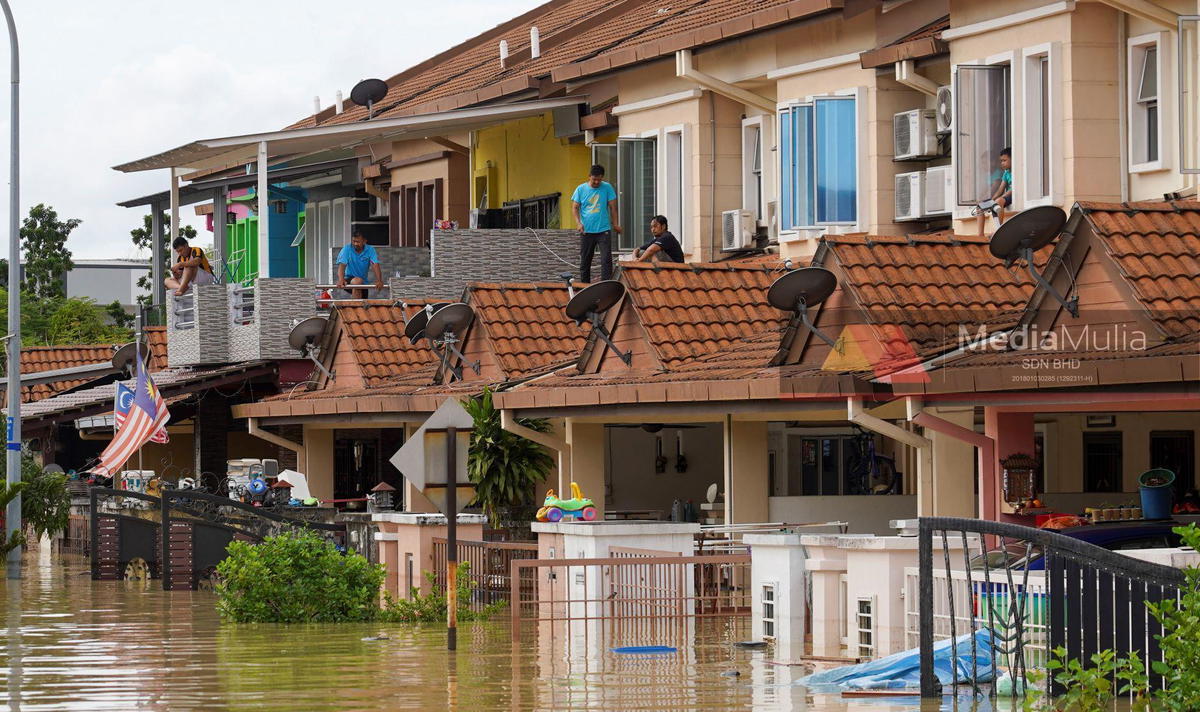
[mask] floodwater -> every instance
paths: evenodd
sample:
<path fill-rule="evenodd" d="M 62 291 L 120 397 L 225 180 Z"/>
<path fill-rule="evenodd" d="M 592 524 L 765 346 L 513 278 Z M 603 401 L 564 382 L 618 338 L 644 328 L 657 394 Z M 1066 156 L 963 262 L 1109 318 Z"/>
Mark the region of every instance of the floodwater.
<path fill-rule="evenodd" d="M 809 671 L 801 667 L 775 664 L 770 650 L 745 650 L 733 644 L 749 637 L 749 619 L 677 621 L 609 627 L 526 624 L 516 641 L 508 619 L 460 628 L 458 653 L 446 652 L 444 625 L 235 625 L 222 623 L 214 609 L 214 595 L 203 592 L 163 592 L 152 582 L 92 582 L 83 557 L 35 550 L 26 555 L 25 577 L 18 582 L 0 580 L 4 611 L 4 641 L 0 645 L 1 710 L 442 710 L 807 710 L 921 710 L 916 700 L 843 701 L 838 695 L 815 695 L 791 682 Z M 678 653 L 638 657 L 615 654 L 609 648 L 620 645 L 673 645 Z M 939 709 L 989 710 L 966 701 Z M 363 640 L 383 633 L 387 640 Z"/>

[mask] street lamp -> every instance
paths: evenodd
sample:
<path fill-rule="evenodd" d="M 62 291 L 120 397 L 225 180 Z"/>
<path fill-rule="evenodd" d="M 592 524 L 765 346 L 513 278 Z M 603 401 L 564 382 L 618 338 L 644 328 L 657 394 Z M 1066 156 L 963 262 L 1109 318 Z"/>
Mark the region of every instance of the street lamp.
<path fill-rule="evenodd" d="M 10 118 L 11 129 L 9 219 L 8 312 L 8 356 L 6 458 L 8 482 L 10 486 L 21 481 L 20 362 L 20 262 L 18 208 L 19 204 L 19 56 L 18 39 L 14 20 L 8 0 L 0 0 L 7 25 L 10 41 L 11 71 L 11 95 Z M 10 538 L 21 530 L 21 495 L 9 502 L 6 514 L 6 527 Z M 21 547 L 16 547 L 8 553 L 7 576 L 11 579 L 20 578 Z"/>

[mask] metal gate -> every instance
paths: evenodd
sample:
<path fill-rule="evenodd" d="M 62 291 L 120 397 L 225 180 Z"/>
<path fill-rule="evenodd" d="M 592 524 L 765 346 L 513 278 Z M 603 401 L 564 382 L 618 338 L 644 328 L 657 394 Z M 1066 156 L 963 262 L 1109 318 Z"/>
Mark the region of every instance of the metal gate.
<path fill-rule="evenodd" d="M 969 685 L 975 693 L 983 692 L 977 678 L 1007 673 L 1015 680 L 1025 680 L 1029 669 L 1043 669 L 1049 652 L 1063 646 L 1069 658 L 1087 663 L 1095 652 L 1112 649 L 1120 656 L 1136 651 L 1146 665 L 1151 688 L 1162 687 L 1162 677 L 1153 671 L 1150 664 L 1163 658 L 1156 639 L 1163 629 L 1148 613 L 1145 603 L 1177 598 L 1185 579 L 1183 571 L 1134 559 L 1058 533 L 1011 524 L 960 518 L 921 518 L 919 534 L 919 623 L 921 696 L 934 698 L 942 693 L 934 669 L 934 640 L 971 638 L 948 646 L 953 669 L 958 670 L 960 660 L 978 661 L 977 631 L 987 631 L 993 650 L 989 669 L 972 669 L 974 663 L 963 663 L 971 679 L 960 682 L 956 674 L 952 686 Z M 1051 676 L 1049 681 L 1052 694 L 1062 692 Z"/>

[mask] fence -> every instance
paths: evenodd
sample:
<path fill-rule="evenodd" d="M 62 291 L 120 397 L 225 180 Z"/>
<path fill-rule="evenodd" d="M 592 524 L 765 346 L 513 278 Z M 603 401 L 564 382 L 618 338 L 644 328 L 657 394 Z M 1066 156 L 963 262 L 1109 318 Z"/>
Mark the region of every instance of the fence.
<path fill-rule="evenodd" d="M 1112 649 L 1120 656 L 1136 651 L 1146 665 L 1151 688 L 1162 687 L 1162 676 L 1153 671 L 1152 664 L 1163 659 L 1156 638 L 1163 628 L 1147 614 L 1145 603 L 1177 598 L 1185 576 L 1179 570 L 1134 559 L 1058 533 L 997 522 L 955 518 L 921 518 L 919 536 L 918 604 L 921 686 L 922 697 L 940 696 L 939 683 L 934 673 L 934 639 L 957 639 L 966 634 L 970 641 L 950 644 L 951 669 L 965 668 L 967 681 L 955 675 L 951 685 L 969 684 L 975 694 L 980 694 L 979 679 L 1007 672 L 1015 680 L 1024 680 L 1029 669 L 1044 668 L 1047 652 L 1064 647 L 1068 658 L 1088 663 L 1096 652 Z M 987 630 L 994 650 L 984 670 L 975 669 L 971 662 L 979 652 L 976 632 Z M 1051 671 L 1049 682 L 1052 692 L 1062 692 Z M 962 552 L 951 554 L 951 542 L 962 544 Z"/>
<path fill-rule="evenodd" d="M 469 563 L 468 581 L 472 589 L 471 604 L 475 608 L 501 601 L 509 601 L 513 584 L 510 579 L 512 561 L 537 559 L 537 543 L 525 542 L 457 541 L 458 561 Z M 444 591 L 446 584 L 446 562 L 447 540 L 443 538 L 433 538 L 433 551 L 435 582 Z M 520 590 L 532 589 L 534 585 L 532 577 L 520 582 Z"/>
<path fill-rule="evenodd" d="M 660 552 L 627 550 L 612 558 L 590 559 L 516 560 L 511 563 L 511 613 L 515 636 L 520 634 L 520 621 L 636 620 L 672 617 L 749 615 L 750 609 L 750 556 L 743 554 L 716 554 L 700 556 L 652 555 Z"/>

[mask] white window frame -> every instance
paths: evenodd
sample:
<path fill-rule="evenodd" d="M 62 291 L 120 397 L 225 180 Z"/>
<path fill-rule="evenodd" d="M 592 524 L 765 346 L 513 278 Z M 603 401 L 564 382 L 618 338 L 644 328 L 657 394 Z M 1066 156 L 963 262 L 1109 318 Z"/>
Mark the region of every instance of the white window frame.
<path fill-rule="evenodd" d="M 776 212 L 777 228 L 780 242 L 791 242 L 801 240 L 816 239 L 825 234 L 842 234 L 865 231 L 865 226 L 870 224 L 869 210 L 871 202 L 866 194 L 870 176 L 870 161 L 862 160 L 864 150 L 870 150 L 866 141 L 868 137 L 867 94 L 865 87 L 854 87 L 780 101 L 776 105 L 776 112 L 771 123 L 775 136 L 782 136 L 780 124 L 781 112 L 796 105 L 813 103 L 815 99 L 829 97 L 851 97 L 855 99 L 857 165 L 856 178 L 856 221 L 852 223 L 822 223 L 811 226 L 794 226 L 786 230 L 782 228 L 782 217 L 778 208 Z M 773 202 L 778 206 L 783 206 L 782 195 L 783 178 L 777 174 L 777 178 L 770 187 L 770 195 L 775 196 Z M 770 162 L 779 165 L 778 142 L 773 142 L 775 155 Z"/>
<path fill-rule="evenodd" d="M 762 581 L 760 587 L 760 618 L 762 626 L 762 634 L 764 638 L 775 639 L 778 632 L 778 607 L 779 603 L 778 596 L 779 588 L 776 581 Z M 770 616 L 766 615 L 768 604 L 771 608 Z M 768 591 L 770 592 L 770 600 L 767 596 Z"/>
<path fill-rule="evenodd" d="M 618 135 L 617 140 L 624 139 L 655 139 L 654 156 L 655 180 L 654 190 L 655 204 L 654 214 L 661 214 L 664 159 L 663 158 L 664 152 L 663 129 L 651 129 L 646 131 L 622 133 Z M 613 238 L 614 252 L 618 254 L 632 254 L 634 250 L 643 243 L 639 243 L 632 248 L 626 249 L 619 245 L 622 237 L 614 234 Z M 618 216 L 621 208 L 620 193 L 622 188 L 618 187 Z M 621 224 L 622 230 L 627 233 L 631 229 L 630 225 Z M 619 171 L 620 159 L 620 153 L 618 148 L 616 159 Z"/>
<path fill-rule="evenodd" d="M 1014 118 L 1023 115 L 1022 93 L 1018 91 L 1018 72 L 1015 71 L 1017 54 L 1015 50 L 989 56 L 985 58 L 958 62 L 951 65 L 951 87 L 957 90 L 958 65 L 1009 65 L 1010 134 L 1016 134 L 1014 127 L 1019 126 Z M 951 124 L 951 162 L 956 202 L 957 196 L 958 159 L 953 137 L 957 127 L 958 116 L 954 115 Z M 972 206 L 956 205 L 953 214 L 953 220 L 963 220 L 972 218 Z M 1014 205 L 1005 209 L 1010 211 L 1021 209 L 1023 195 L 1021 186 L 1014 186 Z M 1014 152 L 1018 153 L 1017 139 L 1022 137 L 1010 135 L 1010 146 Z"/>
<path fill-rule="evenodd" d="M 742 192 L 742 209 L 752 211 L 760 222 L 765 223 L 768 218 L 767 201 L 767 190 L 768 140 L 766 128 L 770 123 L 763 120 L 763 116 L 759 115 L 743 119 L 741 123 L 741 142 Z M 757 130 L 759 171 L 756 177 L 753 166 L 754 132 Z M 755 197 L 754 185 L 759 186 L 758 195 Z"/>
<path fill-rule="evenodd" d="M 1021 79 L 1025 110 L 1022 114 L 1023 131 L 1019 137 L 1014 137 L 1013 143 L 1021 146 L 1013 146 L 1021 178 L 1014 188 L 1014 200 L 1025 209 L 1043 205 L 1060 205 L 1064 202 L 1062 131 L 1063 104 L 1061 42 L 1051 42 L 1022 49 Z M 1041 107 L 1040 65 L 1043 60 L 1047 62 L 1049 89 L 1047 96 L 1048 121 L 1043 122 Z M 1028 187 L 1041 182 L 1041 165 L 1044 160 L 1048 165 L 1049 185 L 1044 187 L 1044 195 L 1031 196 Z M 1049 135 L 1045 137 L 1049 155 L 1043 155 L 1043 125 L 1048 126 Z"/>
<path fill-rule="evenodd" d="M 1173 110 L 1172 56 L 1169 39 L 1170 33 L 1165 31 L 1145 34 L 1129 38 L 1127 42 L 1126 60 L 1127 94 L 1125 110 L 1127 114 L 1127 147 L 1129 159 L 1129 172 L 1135 174 L 1166 170 L 1171 167 L 1170 155 L 1174 148 L 1171 137 L 1166 130 L 1164 118 Z M 1138 99 L 1138 94 L 1145 53 L 1148 48 L 1156 48 L 1157 117 L 1158 156 L 1156 160 L 1136 160 L 1142 153 L 1139 142 L 1145 126 L 1144 109 Z"/>
<path fill-rule="evenodd" d="M 691 185 L 689 170 L 689 158 L 691 154 L 689 145 L 690 131 L 686 123 L 663 127 L 658 141 L 659 151 L 659 164 L 657 194 L 657 203 L 658 213 L 668 218 L 668 230 L 676 237 L 685 253 L 691 253 L 693 249 L 690 232 L 685 225 L 689 200 L 687 187 Z M 677 141 L 678 155 L 671 156 L 671 145 L 672 141 Z"/>

